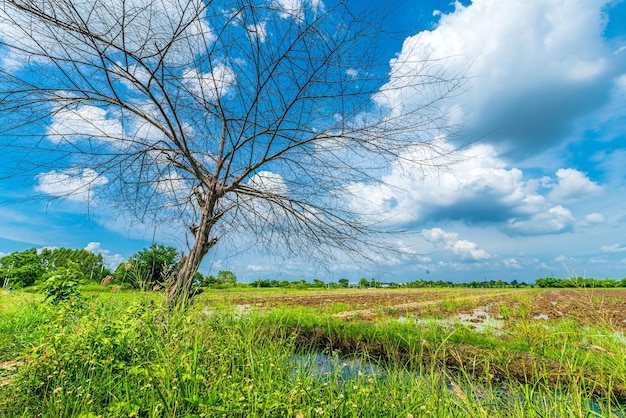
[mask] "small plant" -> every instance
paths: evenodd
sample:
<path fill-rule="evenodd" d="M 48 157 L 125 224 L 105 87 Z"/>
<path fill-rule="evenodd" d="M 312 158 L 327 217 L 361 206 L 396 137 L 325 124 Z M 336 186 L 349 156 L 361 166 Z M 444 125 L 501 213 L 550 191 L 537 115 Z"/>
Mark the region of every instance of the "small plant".
<path fill-rule="evenodd" d="M 78 298 L 80 294 L 78 287 L 82 277 L 82 274 L 75 263 L 69 262 L 68 267 L 60 268 L 49 275 L 43 286 L 43 293 L 46 295 L 45 300 L 52 304 L 57 304 L 61 302 L 66 301 L 72 298 Z"/>

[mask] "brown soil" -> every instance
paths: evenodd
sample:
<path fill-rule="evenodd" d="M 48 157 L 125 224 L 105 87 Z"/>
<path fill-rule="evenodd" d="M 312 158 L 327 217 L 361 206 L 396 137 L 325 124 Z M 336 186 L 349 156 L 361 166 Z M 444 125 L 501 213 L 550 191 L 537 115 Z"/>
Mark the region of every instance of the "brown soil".
<path fill-rule="evenodd" d="M 262 307 L 291 306 L 318 307 L 322 308 L 340 310 L 335 316 L 345 320 L 361 319 L 371 321 L 387 317 L 395 317 L 411 315 L 415 317 L 445 317 L 461 313 L 471 313 L 475 309 L 481 309 L 496 317 L 502 316 L 511 321 L 518 319 L 557 320 L 573 320 L 582 325 L 601 324 L 610 326 L 617 330 L 626 330 L 626 289 L 432 289 L 348 289 L 321 292 L 261 293 L 252 294 L 245 298 L 238 298 L 230 303 L 249 304 Z"/>

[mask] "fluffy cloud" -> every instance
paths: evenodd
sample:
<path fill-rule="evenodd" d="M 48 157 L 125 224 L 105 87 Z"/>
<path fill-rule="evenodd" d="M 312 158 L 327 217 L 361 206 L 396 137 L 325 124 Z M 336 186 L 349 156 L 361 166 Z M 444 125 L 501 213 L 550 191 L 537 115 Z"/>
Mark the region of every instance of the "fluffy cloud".
<path fill-rule="evenodd" d="M 583 221 L 585 225 L 595 225 L 604 223 L 606 220 L 605 216 L 599 213 L 591 213 L 587 215 L 586 215 Z"/>
<path fill-rule="evenodd" d="M 432 243 L 436 246 L 452 252 L 455 255 L 460 257 L 461 259 L 471 261 L 478 261 L 490 259 L 491 255 L 479 248 L 477 244 L 473 242 L 459 239 L 458 234 L 446 232 L 440 228 L 434 228 L 430 229 L 425 229 L 421 231 L 421 235 L 428 241 Z"/>
<path fill-rule="evenodd" d="M 535 153 L 560 142 L 571 129 L 576 118 L 586 114 L 607 102 L 614 84 L 613 80 L 624 66 L 602 35 L 606 19 L 602 9 L 609 1 L 518 0 L 475 0 L 466 7 L 457 2 L 455 12 L 442 14 L 436 28 L 406 39 L 400 53 L 391 63 L 390 81 L 387 87 L 391 90 L 385 98 L 391 106 L 406 107 L 431 100 L 439 91 L 428 92 L 426 88 L 416 92 L 405 84 L 421 80 L 412 74 L 452 77 L 469 71 L 465 80 L 464 93 L 445 101 L 450 122 L 466 124 L 465 134 L 472 138 L 488 136 L 486 140 L 496 141 L 516 155 Z"/>
<path fill-rule="evenodd" d="M 184 71 L 183 76 L 184 83 L 188 86 L 193 94 L 202 100 L 213 101 L 217 100 L 227 93 L 231 86 L 233 86 L 236 80 L 236 74 L 231 68 L 223 64 L 219 64 L 214 67 L 212 71 L 208 73 L 201 73 L 195 68 L 191 68 Z"/>
<path fill-rule="evenodd" d="M 584 173 L 572 168 L 566 169 L 562 169 L 557 170 L 556 175 L 558 183 L 548 186 L 553 188 L 548 196 L 552 200 L 558 202 L 571 202 L 580 200 L 600 194 L 604 188 L 592 181 Z"/>
<path fill-rule="evenodd" d="M 288 188 L 283 178 L 278 174 L 267 171 L 261 171 L 250 178 L 247 184 L 263 193 L 270 193 L 283 196 L 287 194 Z"/>
<path fill-rule="evenodd" d="M 357 183 L 350 186 L 349 191 L 353 197 L 352 206 L 354 210 L 376 219 L 399 225 L 419 224 L 430 221 L 462 221 L 468 224 L 493 223 L 509 235 L 531 235 L 567 232 L 572 229 L 575 220 L 569 209 L 552 200 L 574 201 L 600 192 L 602 187 L 591 181 L 582 173 L 573 169 L 561 169 L 557 171 L 556 178 L 526 179 L 520 169 L 508 166 L 491 145 L 478 144 L 459 152 L 460 162 L 450 167 L 424 167 L 416 163 L 406 162 L 420 160 L 413 154 L 405 154 L 382 179 L 382 184 L 371 184 Z M 550 193 L 548 197 L 544 195 L 548 189 Z"/>
<path fill-rule="evenodd" d="M 60 3 L 56 5 L 57 16 L 67 17 L 79 22 L 88 23 L 92 32 L 100 35 L 104 40 L 100 48 L 116 45 L 127 50 L 134 56 L 147 60 L 163 59 L 167 63 L 185 64 L 193 61 L 194 57 L 203 51 L 215 38 L 205 19 L 205 4 L 200 0 L 90 0 L 83 2 L 73 2 L 71 7 L 64 7 Z M 46 27 L 14 8 L 7 6 L 0 15 L 0 36 L 7 45 L 16 46 L 2 55 L 2 64 L 4 68 L 13 71 L 19 70 L 26 61 L 33 60 L 46 61 L 45 56 L 51 56 L 87 62 L 99 58 L 96 51 L 87 49 L 83 45 L 91 45 L 95 40 L 90 37 L 81 38 L 77 31 L 68 32 Z M 46 10 L 45 2 L 35 2 L 34 7 Z M 36 57 L 21 51 L 32 51 L 38 53 Z M 171 36 L 180 31 L 174 43 Z M 123 15 L 127 19 L 119 19 Z"/>
<path fill-rule="evenodd" d="M 64 171 L 52 171 L 45 173 L 38 174 L 36 177 L 37 183 L 35 190 L 52 196 L 66 198 L 70 200 L 88 203 L 93 202 L 95 189 L 108 183 L 108 179 L 104 176 L 102 176 L 92 169 L 88 168 L 80 169 L 75 167 Z"/>
<path fill-rule="evenodd" d="M 516 235 L 538 235 L 570 232 L 573 228 L 575 220 L 573 216 L 569 210 L 559 205 L 547 209 L 547 211 L 535 213 L 530 218 L 513 218 L 509 220 L 504 228 L 509 234 Z"/>
<path fill-rule="evenodd" d="M 121 123 L 117 119 L 113 118 L 103 109 L 93 106 L 86 105 L 70 108 L 61 108 L 54 112 L 52 118 L 52 122 L 47 129 L 47 135 L 49 139 L 54 142 L 59 142 L 63 140 L 67 140 L 72 141 L 79 138 L 97 139 L 114 144 L 116 146 L 123 147 L 124 143 L 123 139 L 124 133 Z"/>
<path fill-rule="evenodd" d="M 191 193 L 191 188 L 186 180 L 175 171 L 171 171 L 165 175 L 160 177 L 156 183 L 156 191 L 172 199 L 166 204 L 171 205 L 175 205 L 187 202 Z"/>
<path fill-rule="evenodd" d="M 300 21 L 304 19 L 306 9 L 312 10 L 315 13 L 324 9 L 324 6 L 321 0 L 274 0 L 274 4 L 279 8 L 281 18 L 285 19 L 290 18 Z"/>
<path fill-rule="evenodd" d="M 604 252 L 608 252 L 613 253 L 618 252 L 622 252 L 626 251 L 626 247 L 621 245 L 617 243 L 614 244 L 601 247 L 601 251 Z"/>
<path fill-rule="evenodd" d="M 258 42 L 263 43 L 266 41 L 267 35 L 266 26 L 266 22 L 262 22 L 252 25 L 248 25 L 246 28 L 249 36 L 253 41 L 258 40 Z"/>
<path fill-rule="evenodd" d="M 120 263 L 124 262 L 124 258 L 119 254 L 111 254 L 109 250 L 103 249 L 100 242 L 89 242 L 84 249 L 95 254 L 102 254 L 104 265 L 111 270 L 113 270 L 118 267 Z"/>

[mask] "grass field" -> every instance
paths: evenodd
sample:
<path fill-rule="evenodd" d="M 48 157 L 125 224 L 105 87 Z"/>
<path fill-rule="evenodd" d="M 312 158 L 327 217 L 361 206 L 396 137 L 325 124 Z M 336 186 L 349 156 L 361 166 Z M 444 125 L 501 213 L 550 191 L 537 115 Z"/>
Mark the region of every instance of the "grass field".
<path fill-rule="evenodd" d="M 199 296 L 186 313 L 169 312 L 163 305 L 163 293 L 118 292 L 83 290 L 81 300 L 54 306 L 42 303 L 43 295 L 16 291 L 0 293 L 0 416 L 15 417 L 258 417 L 421 417 L 626 416 L 626 290 L 574 289 L 449 289 L 403 290 L 386 289 L 298 290 L 247 289 L 209 290 Z"/>

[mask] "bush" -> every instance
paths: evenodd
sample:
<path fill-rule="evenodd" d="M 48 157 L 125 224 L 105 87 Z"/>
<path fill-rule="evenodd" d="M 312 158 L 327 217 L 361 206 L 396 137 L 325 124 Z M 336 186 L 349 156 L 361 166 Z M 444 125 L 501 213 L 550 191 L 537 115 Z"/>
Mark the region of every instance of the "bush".
<path fill-rule="evenodd" d="M 42 292 L 46 295 L 45 300 L 50 303 L 55 304 L 74 298 L 78 298 L 80 295 L 78 288 L 80 282 L 83 275 L 82 274 L 75 263 L 70 263 L 67 268 L 61 268 L 54 272 L 49 274 L 47 279 L 44 283 Z"/>

